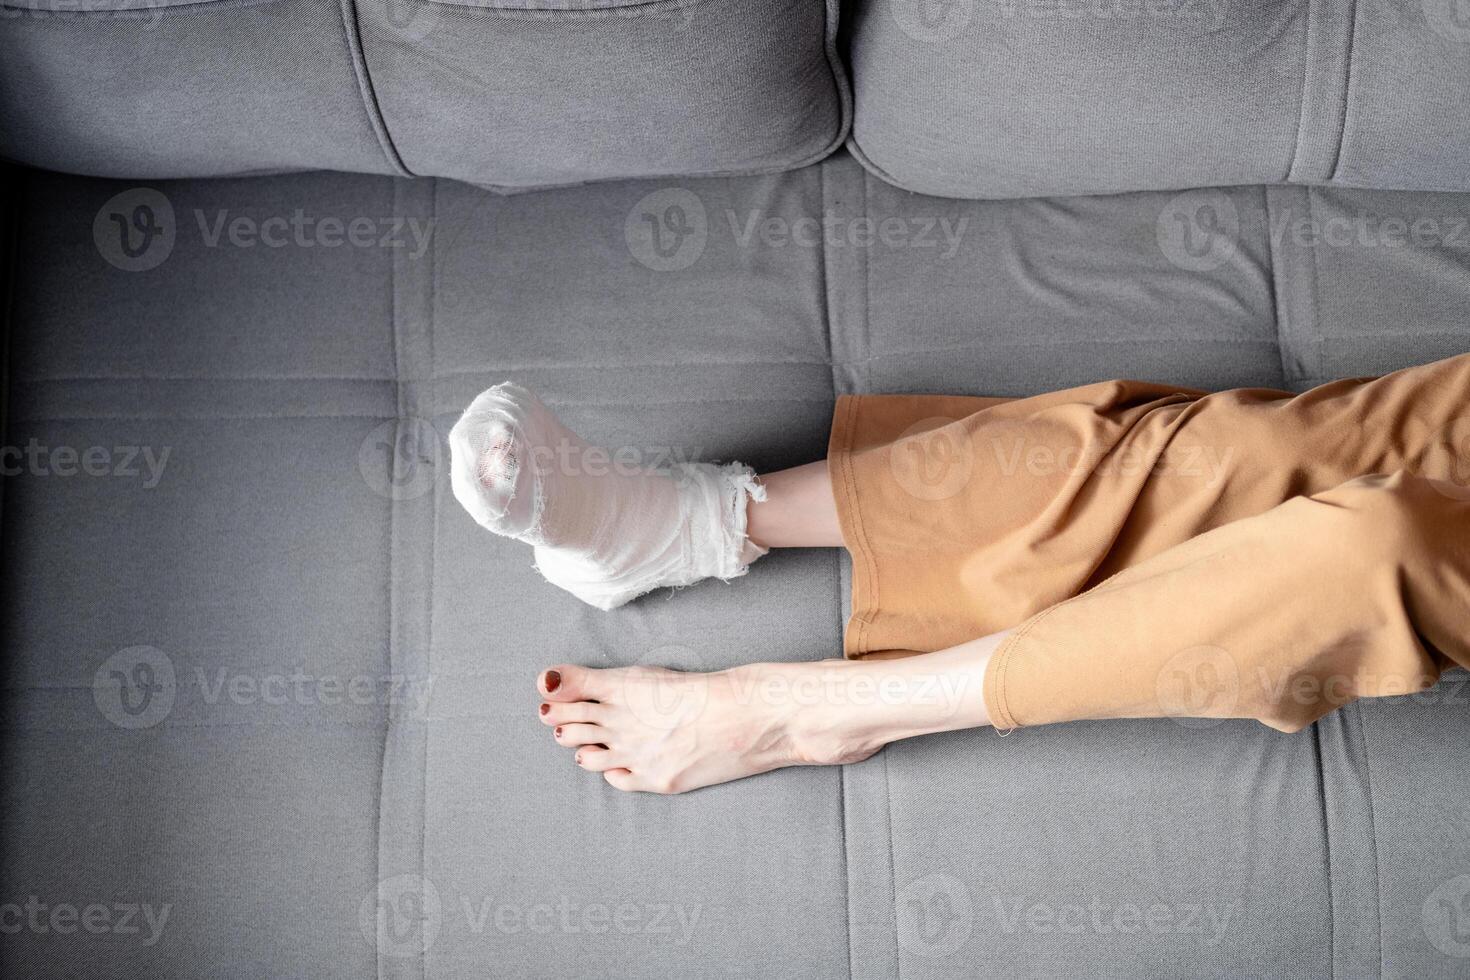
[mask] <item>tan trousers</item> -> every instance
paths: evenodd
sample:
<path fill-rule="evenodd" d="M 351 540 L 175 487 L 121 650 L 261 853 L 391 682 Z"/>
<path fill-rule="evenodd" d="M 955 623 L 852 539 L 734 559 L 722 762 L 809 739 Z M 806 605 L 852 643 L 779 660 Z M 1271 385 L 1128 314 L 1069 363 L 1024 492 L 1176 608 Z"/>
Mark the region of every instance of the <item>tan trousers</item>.
<path fill-rule="evenodd" d="M 1088 718 L 1148 717 L 1253 718 L 1280 730 L 1295 731 L 1355 697 L 1403 694 L 1430 687 L 1445 667 L 1470 665 L 1470 354 L 1379 378 L 1334 382 L 1300 395 L 1261 389 L 1207 393 L 1147 383 L 1117 380 L 1018 400 L 924 395 L 842 396 L 835 409 L 828 461 L 845 543 L 853 557 L 852 613 L 844 639 L 847 657 L 888 657 L 937 650 L 1008 628 L 1015 631 L 992 657 L 985 679 L 985 701 L 999 729 Z"/>

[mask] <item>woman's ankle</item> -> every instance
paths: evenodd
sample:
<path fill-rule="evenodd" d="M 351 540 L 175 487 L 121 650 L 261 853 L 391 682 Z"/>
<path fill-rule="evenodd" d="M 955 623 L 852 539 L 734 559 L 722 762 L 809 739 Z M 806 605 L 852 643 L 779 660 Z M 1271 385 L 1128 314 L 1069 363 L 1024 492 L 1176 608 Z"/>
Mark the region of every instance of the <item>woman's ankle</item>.
<path fill-rule="evenodd" d="M 746 690 L 753 709 L 768 713 L 785 733 L 793 764 L 840 764 L 864 760 L 890 742 L 931 733 L 988 724 L 981 688 L 985 666 L 952 656 L 941 663 L 931 654 L 903 660 L 874 661 L 826 660 L 813 662 L 753 664 L 735 669 L 737 687 Z"/>

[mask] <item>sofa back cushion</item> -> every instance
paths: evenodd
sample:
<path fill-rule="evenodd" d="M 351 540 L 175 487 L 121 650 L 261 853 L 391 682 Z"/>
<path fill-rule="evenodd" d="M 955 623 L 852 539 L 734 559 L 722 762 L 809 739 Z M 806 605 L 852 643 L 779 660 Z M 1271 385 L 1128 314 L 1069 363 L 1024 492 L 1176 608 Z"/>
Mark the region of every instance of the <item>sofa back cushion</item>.
<path fill-rule="evenodd" d="M 845 139 L 849 99 L 835 56 L 836 0 L 151 0 L 0 0 L 0 156 L 52 170 L 131 178 L 213 176 L 310 169 L 446 176 L 504 189 L 523 189 L 632 176 L 743 174 L 793 168 L 823 157 Z"/>
<path fill-rule="evenodd" d="M 1453 0 L 1276 0 L 1243 4 L 1220 0 L 853 0 L 848 9 L 855 94 L 854 149 L 875 173 L 911 190 L 954 197 L 1025 197 L 1281 182 L 1424 190 L 1470 190 L 1470 23 Z"/>

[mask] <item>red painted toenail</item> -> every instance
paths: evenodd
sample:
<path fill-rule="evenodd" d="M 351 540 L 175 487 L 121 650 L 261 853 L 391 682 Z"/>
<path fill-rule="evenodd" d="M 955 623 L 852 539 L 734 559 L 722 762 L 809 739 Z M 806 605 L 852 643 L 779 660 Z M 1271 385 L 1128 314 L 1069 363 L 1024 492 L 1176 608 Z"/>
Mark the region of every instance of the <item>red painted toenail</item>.
<path fill-rule="evenodd" d="M 557 726 L 554 730 L 554 736 L 559 738 L 562 734 L 562 726 Z"/>
<path fill-rule="evenodd" d="M 544 682 L 546 691 L 549 693 L 557 690 L 561 682 L 561 676 L 559 672 L 554 670 L 546 671 Z"/>
<path fill-rule="evenodd" d="M 539 710 L 541 715 L 546 715 L 550 709 L 550 704 L 542 703 Z"/>

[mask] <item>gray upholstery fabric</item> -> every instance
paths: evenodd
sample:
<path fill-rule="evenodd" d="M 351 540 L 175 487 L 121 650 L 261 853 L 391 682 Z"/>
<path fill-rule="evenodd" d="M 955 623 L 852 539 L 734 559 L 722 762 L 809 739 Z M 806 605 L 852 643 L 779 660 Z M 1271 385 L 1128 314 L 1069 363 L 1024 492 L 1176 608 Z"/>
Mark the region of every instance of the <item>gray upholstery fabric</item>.
<path fill-rule="evenodd" d="M 849 8 L 856 109 L 852 145 L 876 173 L 911 190 L 956 197 L 1014 197 L 1281 182 L 1403 189 L 1470 190 L 1470 27 L 1454 0 L 1337 0 L 1247 4 L 1208 0 L 1097 3 L 1086 0 L 854 0 Z"/>
<path fill-rule="evenodd" d="M 429 3 L 405 31 L 396 20 L 406 0 L 362 0 L 365 60 L 376 85 L 385 120 L 410 171 L 512 188 L 651 174 L 711 174 L 786 169 L 816 161 L 838 147 L 845 133 L 845 83 L 835 59 L 836 0 L 670 0 L 586 4 L 569 0 L 572 10 L 549 12 L 539 3 L 490 5 L 460 2 Z"/>
<path fill-rule="evenodd" d="M 46 917 L 0 936 L 0 973 L 9 976 L 681 976 L 923 978 L 974 976 L 1463 976 L 1470 959 L 1455 917 L 1470 870 L 1462 816 L 1470 721 L 1460 672 L 1426 695 L 1352 706 L 1296 737 L 1249 725 L 1089 724 L 920 738 L 846 769 L 790 770 L 673 799 L 617 794 L 571 764 L 534 717 L 534 674 L 552 660 L 713 668 L 758 659 L 805 660 L 837 651 L 848 576 L 837 552 L 778 552 L 731 585 L 714 582 L 599 614 L 540 582 L 524 549 L 480 532 L 448 494 L 441 434 L 476 390 L 510 376 L 537 387 L 574 427 L 605 444 L 780 467 L 821 455 L 833 395 L 847 391 L 1025 392 L 1120 375 L 1220 386 L 1305 385 L 1327 374 L 1374 372 L 1470 349 L 1470 253 L 1453 239 L 1465 196 L 1282 188 L 964 203 L 903 194 L 843 157 L 781 176 L 618 183 L 503 198 L 459 183 L 325 174 L 147 185 L 31 174 L 20 221 L 7 445 L 46 451 L 6 482 L 0 541 L 0 621 L 7 623 L 0 800 L 0 926 L 32 899 L 47 906 L 169 907 L 161 930 L 57 933 Z M 58 475 L 56 448 L 105 447 L 99 475 Z M 144 206 L 163 230 L 122 252 L 117 222 Z M 126 446 L 170 452 L 155 481 L 123 471 Z M 1344 238 L 1293 233 L 1296 219 L 1370 228 Z M 1396 247 L 1393 219 L 1420 223 L 1420 242 Z M 661 220 L 677 205 L 683 234 Z"/>
<path fill-rule="evenodd" d="M 231 175 L 324 168 L 371 173 L 449 177 L 508 191 L 624 177 L 753 174 L 797 168 L 825 157 L 845 139 L 874 173 L 907 189 L 964 199 L 1088 194 L 1256 183 L 1326 184 L 1387 189 L 1470 191 L 1470 31 L 1456 0 L 1304 0 L 1253 6 L 1214 0 L 850 0 L 843 9 L 856 106 L 837 46 L 839 0 L 3 0 L 0 14 L 0 156 L 47 169 L 137 179 Z"/>
<path fill-rule="evenodd" d="M 396 172 L 379 143 L 359 89 L 339 6 L 332 0 L 291 0 L 127 5 L 138 9 L 115 10 L 105 3 L 38 3 L 42 10 L 24 11 L 6 1 L 0 15 L 0 155 L 31 165 L 64 172 L 140 178 L 204 176 L 321 168 L 378 173 Z"/>
<path fill-rule="evenodd" d="M 835 51 L 838 0 L 650 0 L 514 0 L 493 3 L 405 0 L 6 0 L 0 7 L 0 156 L 50 170 L 139 179 L 231 175 L 310 169 L 446 176 L 513 189 L 636 176 L 767 172 L 805 165 L 840 147 L 848 129 L 849 97 Z"/>

